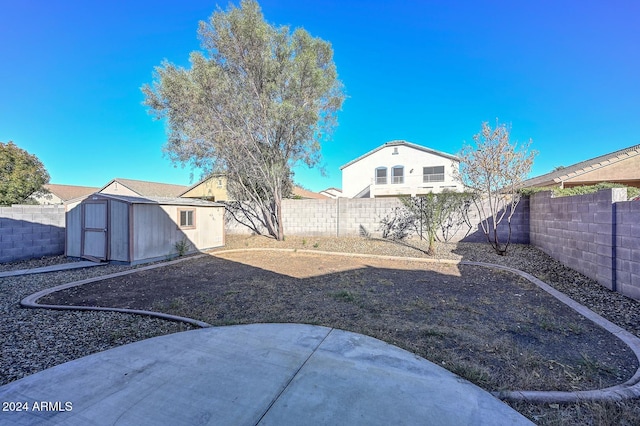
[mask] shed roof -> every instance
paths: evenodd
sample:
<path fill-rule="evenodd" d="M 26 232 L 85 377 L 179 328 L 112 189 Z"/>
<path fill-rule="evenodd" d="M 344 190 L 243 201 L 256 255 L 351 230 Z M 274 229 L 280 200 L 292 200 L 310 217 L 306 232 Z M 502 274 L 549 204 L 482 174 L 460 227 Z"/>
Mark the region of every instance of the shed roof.
<path fill-rule="evenodd" d="M 453 161 L 461 161 L 457 156 L 446 153 L 429 148 L 406 141 L 402 140 L 395 140 L 386 143 L 366 153 L 355 159 L 340 167 L 341 170 L 361 160 L 366 157 L 375 153 L 387 147 L 400 146 L 405 146 L 424 152 L 444 157 Z"/>
<path fill-rule="evenodd" d="M 597 157 L 577 163 L 573 165 L 566 167 L 521 182 L 523 187 L 547 186 L 553 185 L 598 168 L 602 168 L 614 163 L 640 154 L 640 144 L 629 147 Z"/>
<path fill-rule="evenodd" d="M 143 197 L 177 197 L 186 191 L 188 187 L 183 185 L 179 185 L 145 181 L 119 178 L 115 178 L 100 189 L 101 192 L 103 190 L 114 182 L 117 182 Z"/>
<path fill-rule="evenodd" d="M 128 203 L 129 204 L 145 204 L 168 205 L 172 205 L 213 207 L 224 207 L 224 204 L 200 199 L 175 197 L 152 197 L 154 196 L 144 197 L 130 196 L 118 195 L 99 193 L 95 193 L 86 199 L 99 199 L 103 198 L 116 200 Z"/>

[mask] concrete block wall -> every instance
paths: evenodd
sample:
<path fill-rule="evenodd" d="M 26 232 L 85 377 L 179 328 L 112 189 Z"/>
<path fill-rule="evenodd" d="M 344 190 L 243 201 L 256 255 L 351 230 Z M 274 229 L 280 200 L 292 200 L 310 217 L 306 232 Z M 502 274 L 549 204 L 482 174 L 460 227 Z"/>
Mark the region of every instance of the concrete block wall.
<path fill-rule="evenodd" d="M 615 202 L 616 232 L 616 243 L 615 247 L 616 261 L 616 274 L 617 290 L 623 294 L 638 300 L 640 300 L 640 201 Z"/>
<path fill-rule="evenodd" d="M 322 236 L 356 236 L 369 235 L 375 237 L 381 237 L 380 222 L 396 208 L 403 205 L 397 197 L 377 198 L 351 199 L 344 198 L 320 200 L 311 199 L 299 200 L 283 200 L 283 223 L 285 235 Z M 512 219 L 512 243 L 529 243 L 529 216 L 528 212 L 529 200 L 525 197 L 520 203 Z M 461 228 L 450 241 L 487 241 L 479 225 L 479 219 L 475 206 L 471 206 L 470 215 L 472 227 L 470 231 L 466 225 Z M 230 220 L 227 224 L 227 234 L 247 234 L 252 232 L 248 228 Z M 499 232 L 504 241 L 508 232 L 506 219 L 499 225 Z"/>
<path fill-rule="evenodd" d="M 65 230 L 65 207 L 60 205 L 14 205 L 10 207 L 0 207 L 0 263 L 52 255 L 64 254 Z"/>
<path fill-rule="evenodd" d="M 380 222 L 396 208 L 402 206 L 401 200 L 394 198 L 374 198 L 350 199 L 345 198 L 335 200 L 339 206 L 339 227 L 336 231 L 336 236 L 361 236 L 365 235 L 377 237 L 381 237 Z"/>
<path fill-rule="evenodd" d="M 552 198 L 550 191 L 533 195 L 530 206 L 530 237 L 531 243 L 562 263 L 595 280 L 611 290 L 616 290 L 616 218 L 614 212 L 616 202 L 626 199 L 626 189 L 610 189 L 591 194 L 577 196 Z"/>
<path fill-rule="evenodd" d="M 324 199 L 282 200 L 284 235 L 320 236 L 355 236 L 360 235 L 364 232 L 374 236 L 380 236 L 379 223 L 394 207 L 402 205 L 397 198 L 357 199 L 342 199 Z M 227 215 L 227 234 L 248 234 L 252 232 L 248 227 L 238 224 Z"/>
<path fill-rule="evenodd" d="M 291 199 L 283 200 L 282 208 L 283 210 L 283 224 L 286 235 L 296 235 L 315 236 L 336 235 L 338 215 L 338 209 L 336 200 L 329 199 L 289 200 Z"/>
<path fill-rule="evenodd" d="M 519 202 L 513 215 L 511 221 L 511 243 L 526 244 L 530 243 L 529 229 L 530 225 L 529 208 L 530 210 L 530 201 L 529 197 L 523 197 Z M 477 206 L 471 205 L 469 212 L 469 218 L 472 229 L 467 233 L 468 226 L 465 226 L 456 233 L 455 237 L 450 241 L 479 242 L 486 242 L 487 239 L 481 226 Z M 498 225 L 498 237 L 500 242 L 503 243 L 507 241 L 509 230 L 509 225 L 506 215 Z M 491 221 L 489 223 L 491 227 Z"/>

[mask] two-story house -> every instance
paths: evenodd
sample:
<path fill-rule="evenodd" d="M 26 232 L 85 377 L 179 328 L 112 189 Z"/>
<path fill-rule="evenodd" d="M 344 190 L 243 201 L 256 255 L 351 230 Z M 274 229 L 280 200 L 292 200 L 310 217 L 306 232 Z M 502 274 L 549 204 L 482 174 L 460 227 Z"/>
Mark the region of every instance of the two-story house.
<path fill-rule="evenodd" d="M 462 184 L 456 180 L 454 172 L 459 166 L 459 158 L 453 155 L 441 152 L 405 141 L 398 140 L 387 143 L 357 158 L 341 167 L 342 175 L 342 196 L 349 198 L 372 198 L 408 195 L 413 196 L 430 193 L 438 193 L 446 189 L 458 191 L 464 190 Z"/>

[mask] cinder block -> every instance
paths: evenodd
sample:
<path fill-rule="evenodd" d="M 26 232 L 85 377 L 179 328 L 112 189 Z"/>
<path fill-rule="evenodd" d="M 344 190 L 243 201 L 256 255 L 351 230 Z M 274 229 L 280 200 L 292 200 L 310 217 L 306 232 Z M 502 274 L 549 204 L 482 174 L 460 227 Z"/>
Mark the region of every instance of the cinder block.
<path fill-rule="evenodd" d="M 630 285 L 631 283 L 631 273 L 629 272 L 621 271 L 619 268 L 616 272 L 616 283 L 618 287 L 622 286 L 623 285 Z"/>
<path fill-rule="evenodd" d="M 640 300 L 640 285 L 633 285 L 623 284 L 621 289 L 620 292 L 626 296 L 631 298 L 633 299 Z"/>
<path fill-rule="evenodd" d="M 597 248 L 596 253 L 598 256 L 602 256 L 611 258 L 612 257 L 612 253 L 613 247 L 610 245 L 598 245 Z"/>
<path fill-rule="evenodd" d="M 2 251 L 2 256 L 9 259 L 11 260 L 9 261 L 20 260 L 25 258 L 29 256 L 28 255 L 24 255 L 25 251 L 21 248 L 4 248 Z"/>
<path fill-rule="evenodd" d="M 599 211 L 594 214 L 594 222 L 598 224 L 610 224 L 613 222 L 612 213 L 611 211 Z"/>
<path fill-rule="evenodd" d="M 627 201 L 627 189 L 625 188 L 612 188 L 611 191 L 611 196 L 612 202 L 622 202 Z"/>
<path fill-rule="evenodd" d="M 613 291 L 612 287 L 611 277 L 607 277 L 601 274 L 598 274 L 595 279 L 601 285 L 606 288 Z"/>
<path fill-rule="evenodd" d="M 640 237 L 636 237 L 635 235 L 640 235 L 638 234 L 632 234 L 632 236 L 619 236 L 618 238 L 620 245 L 631 250 L 635 251 L 640 250 Z"/>
<path fill-rule="evenodd" d="M 31 234 L 17 234 L 11 233 L 13 234 L 3 235 L 0 237 L 0 241 L 3 243 L 13 243 L 25 240 L 27 240 L 27 241 L 32 239 Z"/>
<path fill-rule="evenodd" d="M 616 258 L 623 261 L 628 261 L 632 260 L 632 256 L 631 258 L 632 251 L 625 247 L 616 246 Z"/>
<path fill-rule="evenodd" d="M 596 234 L 595 239 L 595 243 L 599 245 L 612 246 L 614 241 L 612 235 L 610 234 Z"/>
<path fill-rule="evenodd" d="M 633 211 L 622 212 L 621 217 L 622 215 L 621 222 L 624 224 L 636 225 L 640 225 L 640 209 L 635 209 L 637 210 Z"/>

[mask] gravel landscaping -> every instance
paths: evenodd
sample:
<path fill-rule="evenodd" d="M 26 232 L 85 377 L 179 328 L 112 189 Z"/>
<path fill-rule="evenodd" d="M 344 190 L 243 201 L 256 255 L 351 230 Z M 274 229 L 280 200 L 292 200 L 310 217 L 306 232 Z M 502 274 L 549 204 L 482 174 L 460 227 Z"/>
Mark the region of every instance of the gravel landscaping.
<path fill-rule="evenodd" d="M 107 265 L 92 268 L 50 273 L 0 278 L 0 373 L 0 385 L 5 384 L 31 374 L 87 355 L 147 338 L 192 329 L 188 325 L 141 316 L 106 312 L 70 311 L 55 311 L 43 309 L 25 309 L 20 306 L 20 302 L 23 298 L 40 290 L 69 282 L 121 271 L 132 268 L 127 266 Z M 62 256 L 58 256 L 0 265 L 0 271 L 27 269 L 69 262 Z"/>

